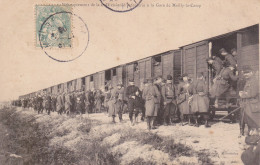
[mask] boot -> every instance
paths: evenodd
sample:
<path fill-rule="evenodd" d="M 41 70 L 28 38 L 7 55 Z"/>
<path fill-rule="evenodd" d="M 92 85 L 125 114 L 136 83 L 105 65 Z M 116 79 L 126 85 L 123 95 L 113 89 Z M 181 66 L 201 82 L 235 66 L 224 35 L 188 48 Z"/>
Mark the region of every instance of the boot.
<path fill-rule="evenodd" d="M 190 126 L 194 126 L 193 125 L 191 122 L 190 116 L 188 119 L 188 123 Z"/>
<path fill-rule="evenodd" d="M 151 117 L 151 121 L 150 119 L 151 123 L 150 126 L 151 124 L 151 129 L 156 129 L 156 127 L 154 125 L 156 117 Z"/>
<path fill-rule="evenodd" d="M 199 127 L 198 120 L 199 119 L 195 119 L 195 127 Z"/>
<path fill-rule="evenodd" d="M 164 119 L 163 125 L 166 126 L 168 125 L 166 119 Z"/>
<path fill-rule="evenodd" d="M 151 128 L 150 117 L 147 117 L 147 129 L 150 130 Z"/>
<path fill-rule="evenodd" d="M 115 117 L 113 115 L 112 119 L 112 123 L 117 123 L 115 121 Z"/>
<path fill-rule="evenodd" d="M 205 128 L 209 128 L 211 126 L 208 124 L 208 120 L 206 120 L 205 124 Z"/>

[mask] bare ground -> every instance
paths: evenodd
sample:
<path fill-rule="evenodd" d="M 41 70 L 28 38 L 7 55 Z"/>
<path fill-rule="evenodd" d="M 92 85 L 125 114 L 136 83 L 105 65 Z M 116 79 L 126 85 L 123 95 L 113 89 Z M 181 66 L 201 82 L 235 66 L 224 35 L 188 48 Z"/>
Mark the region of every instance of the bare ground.
<path fill-rule="evenodd" d="M 52 153 L 58 155 L 52 157 L 53 161 L 49 161 L 50 154 L 37 161 L 37 164 L 43 164 L 47 161 L 51 164 L 228 164 L 242 164 L 240 157 L 243 146 L 243 139 L 238 138 L 239 132 L 239 128 L 238 124 L 218 123 L 214 123 L 211 128 L 205 128 L 201 126 L 198 128 L 186 125 L 187 126 L 161 126 L 157 129 L 150 131 L 146 131 L 146 123 L 140 121 L 136 126 L 131 126 L 127 115 L 123 116 L 125 122 L 121 123 L 112 124 L 109 117 L 103 113 L 70 117 L 63 115 L 61 116 L 54 112 L 50 116 L 46 114 L 38 114 L 32 110 L 17 108 L 13 112 L 18 115 L 19 119 L 27 123 L 32 121 L 32 124 L 38 124 L 37 131 L 42 132 L 39 137 L 35 136 L 40 141 L 44 140 L 42 138 L 46 137 L 47 141 L 37 148 L 43 148 L 43 152 Z M 21 151 L 11 150 L 8 146 L 0 150 L 0 154 L 4 152 L 6 156 L 2 156 L 3 161 L 13 153 L 19 157 L 14 159 L 22 159 L 21 163 L 27 162 L 32 163 L 31 159 L 23 160 L 32 152 L 36 152 L 30 147 L 26 154 Z M 6 132 L 10 131 L 9 125 L 0 124 L 0 141 L 6 136 Z M 2 141 L 11 141 L 6 138 Z M 44 151 L 44 146 L 49 149 Z M 16 141 L 12 144 L 18 143 Z"/>

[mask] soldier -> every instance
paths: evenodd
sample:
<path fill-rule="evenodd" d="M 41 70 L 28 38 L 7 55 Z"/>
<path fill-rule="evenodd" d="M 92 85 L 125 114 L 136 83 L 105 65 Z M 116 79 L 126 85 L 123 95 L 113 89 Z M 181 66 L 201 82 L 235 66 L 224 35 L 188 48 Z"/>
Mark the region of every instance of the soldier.
<path fill-rule="evenodd" d="M 58 94 L 57 99 L 56 108 L 59 115 L 60 113 L 60 116 L 63 112 L 65 107 L 65 102 L 64 93 L 60 92 L 62 93 Z"/>
<path fill-rule="evenodd" d="M 223 65 L 221 59 L 218 57 L 215 58 L 211 57 L 206 60 L 209 65 L 212 66 L 213 69 L 215 73 L 214 76 L 215 74 L 214 78 L 215 77 L 219 74 L 223 67 Z M 221 64 L 220 62 L 221 60 Z M 218 59 L 220 60 L 217 60 Z"/>
<path fill-rule="evenodd" d="M 106 112 L 108 113 L 109 107 L 109 101 L 111 97 L 111 90 L 113 89 L 111 85 L 109 85 L 105 87 L 106 89 L 105 93 L 103 94 L 105 95 L 104 102 L 104 107 Z"/>
<path fill-rule="evenodd" d="M 159 107 L 155 109 L 158 109 L 158 111 L 156 119 L 154 122 L 154 126 L 156 126 L 160 124 L 161 124 L 161 123 L 163 119 L 163 97 L 161 97 L 160 104 L 156 104 L 155 106 L 159 106 Z M 154 84 L 157 88 L 160 93 L 162 89 L 162 84 L 163 78 L 161 76 L 157 76 L 159 77 L 155 78 Z"/>
<path fill-rule="evenodd" d="M 171 75 L 167 75 L 167 81 L 165 85 L 163 86 L 161 91 L 163 99 L 164 111 L 163 118 L 164 124 L 165 126 L 172 123 L 171 118 L 172 120 L 172 118 L 171 114 L 176 115 L 176 98 L 175 89 L 172 82 L 172 77 Z"/>
<path fill-rule="evenodd" d="M 95 101 L 94 92 L 94 88 L 92 88 L 89 92 L 89 101 L 90 105 L 89 103 L 90 113 L 93 113 L 94 107 L 95 109 L 94 105 Z"/>
<path fill-rule="evenodd" d="M 65 97 L 65 112 L 68 116 L 71 112 L 72 104 L 71 102 L 71 98 L 72 94 L 66 93 L 64 99 Z"/>
<path fill-rule="evenodd" d="M 243 72 L 246 79 L 246 83 L 244 87 L 244 90 L 239 92 L 239 95 L 242 100 L 240 104 L 241 104 L 241 110 L 240 129 L 240 134 L 243 135 L 244 135 L 244 130 L 245 124 L 247 124 L 249 128 L 249 130 L 253 128 L 260 128 L 260 104 L 258 99 L 259 95 L 258 91 L 259 87 L 258 86 L 259 84 L 258 75 L 254 73 L 253 72 L 252 68 L 248 66 L 246 66 L 245 68 L 244 66 Z"/>
<path fill-rule="evenodd" d="M 123 120 L 122 116 L 123 112 L 124 103 L 125 99 L 125 90 L 122 83 L 118 83 L 117 87 L 118 97 L 117 103 L 118 109 L 118 114 L 120 122 L 124 121 Z"/>
<path fill-rule="evenodd" d="M 190 119 L 191 119 L 190 103 L 191 91 L 191 85 L 189 81 L 188 74 L 184 73 L 182 76 L 182 79 L 180 79 L 180 84 L 179 82 L 178 87 L 177 96 L 178 94 L 177 101 L 178 106 L 179 104 L 180 114 L 181 123 L 182 127 L 184 125 L 183 120 L 184 122 L 184 117 L 187 116 L 188 118 L 189 125 L 191 125 Z"/>
<path fill-rule="evenodd" d="M 33 108 L 36 112 L 37 110 L 37 99 L 36 95 L 33 99 Z"/>
<path fill-rule="evenodd" d="M 117 89 L 112 87 L 113 86 L 110 86 L 111 94 L 110 100 L 108 102 L 108 106 L 109 108 L 108 113 L 109 111 L 109 116 L 113 117 L 112 118 L 112 123 L 115 123 L 115 119 L 116 115 L 117 114 L 119 110 L 118 107 L 119 109 L 118 102 L 118 98 L 119 94 Z"/>
<path fill-rule="evenodd" d="M 83 114 L 85 113 L 84 108 L 85 104 L 84 106 L 84 96 L 83 92 L 79 92 L 76 96 L 76 113 Z"/>
<path fill-rule="evenodd" d="M 56 105 L 57 99 L 55 95 L 52 95 L 51 98 L 51 108 L 54 113 L 56 110 Z"/>
<path fill-rule="evenodd" d="M 196 122 L 195 126 L 199 127 L 198 121 L 198 117 L 201 116 L 202 116 L 205 121 L 205 127 L 209 127 L 208 121 L 209 117 L 208 111 L 209 109 L 209 102 L 207 86 L 203 73 L 199 73 L 197 76 L 197 80 L 193 82 L 192 87 L 193 95 L 191 105 L 191 110 L 194 115 L 195 121 Z"/>
<path fill-rule="evenodd" d="M 220 73 L 216 79 L 215 83 L 213 84 L 215 89 L 214 92 L 215 93 L 211 95 L 214 95 L 216 98 L 215 103 L 215 107 L 218 108 L 218 101 L 220 96 L 226 93 L 227 93 L 226 102 L 227 100 L 227 107 L 229 106 L 229 102 L 230 98 L 227 92 L 229 91 L 232 86 L 230 85 L 234 82 L 231 81 L 237 81 L 238 79 L 238 72 L 236 72 L 236 75 L 234 75 L 233 70 L 234 70 L 234 66 L 230 66 L 226 68 L 223 68 Z"/>
<path fill-rule="evenodd" d="M 237 64 L 237 52 L 236 48 L 232 48 L 234 49 L 231 49 L 231 53 L 234 58 Z"/>
<path fill-rule="evenodd" d="M 45 99 L 46 99 L 45 104 L 45 108 L 48 114 L 49 115 L 50 115 L 51 107 L 51 96 L 49 95 L 47 95 Z"/>
<path fill-rule="evenodd" d="M 134 125 L 133 119 L 133 115 L 135 107 L 135 101 L 136 93 L 139 89 L 138 87 L 134 85 L 134 80 L 132 79 L 130 80 L 129 81 L 129 85 L 126 89 L 126 96 L 128 100 L 128 105 L 129 117 L 132 125 Z"/>
<path fill-rule="evenodd" d="M 161 96 L 161 95 L 158 89 L 153 83 L 151 78 L 150 78 L 148 79 L 147 80 L 147 87 L 145 87 L 143 92 L 142 96 L 145 100 L 145 107 L 146 109 L 145 113 L 147 118 L 147 126 L 148 130 L 152 129 L 156 129 L 155 128 L 153 124 L 153 123 L 156 118 L 158 111 L 159 106 L 155 104 L 160 104 Z"/>
<path fill-rule="evenodd" d="M 76 112 L 76 99 L 78 92 L 74 91 L 70 93 L 70 102 L 71 104 L 69 113 L 70 112 L 73 114 L 77 113 Z"/>
<path fill-rule="evenodd" d="M 235 67 L 237 64 L 237 63 L 234 57 L 230 54 L 223 48 L 219 50 L 220 54 L 225 57 L 225 63 L 227 67 L 231 66 Z"/>
<path fill-rule="evenodd" d="M 95 97 L 95 113 L 100 112 L 101 112 L 102 100 L 102 96 L 103 98 L 101 90 L 97 89 L 99 90 L 96 90 Z"/>
<path fill-rule="evenodd" d="M 39 94 L 37 97 L 37 106 L 38 114 L 41 113 L 43 113 L 43 99 L 41 95 Z"/>

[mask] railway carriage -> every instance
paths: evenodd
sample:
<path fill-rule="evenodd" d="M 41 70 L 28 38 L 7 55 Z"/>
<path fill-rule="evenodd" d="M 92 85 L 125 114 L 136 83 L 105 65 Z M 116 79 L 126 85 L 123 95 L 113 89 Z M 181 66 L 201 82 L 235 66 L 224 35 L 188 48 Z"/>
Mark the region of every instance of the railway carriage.
<path fill-rule="evenodd" d="M 168 74 L 172 75 L 174 79 L 174 84 L 178 84 L 178 79 L 183 73 L 187 73 L 191 79 L 195 79 L 198 73 L 203 72 L 208 84 L 208 90 L 212 85 L 212 80 L 215 75 L 211 69 L 208 66 L 206 59 L 214 55 L 216 55 L 223 59 L 218 53 L 220 48 L 225 48 L 229 53 L 232 48 L 236 48 L 238 53 L 237 58 L 239 76 L 241 76 L 241 72 L 244 67 L 248 65 L 259 71 L 259 25 L 256 25 L 214 37 L 203 40 L 198 42 L 183 46 L 176 50 L 171 50 L 135 61 L 98 72 L 64 83 L 59 84 L 46 89 L 48 93 L 57 94 L 63 92 L 70 92 L 84 89 L 85 91 L 89 90 L 102 88 L 108 84 L 110 84 L 115 88 L 118 82 L 120 82 L 126 87 L 128 84 L 129 79 L 133 79 L 138 87 L 142 88 L 142 83 L 146 78 L 160 76 L 166 78 Z M 220 110 L 230 111 L 238 106 L 238 91 L 242 89 L 235 88 L 237 89 L 233 96 L 232 101 L 233 105 L 228 109 L 221 105 L 218 109 L 211 106 L 210 108 L 213 113 Z M 36 93 L 43 93 L 42 89 Z M 18 97 L 23 99 L 26 95 Z"/>

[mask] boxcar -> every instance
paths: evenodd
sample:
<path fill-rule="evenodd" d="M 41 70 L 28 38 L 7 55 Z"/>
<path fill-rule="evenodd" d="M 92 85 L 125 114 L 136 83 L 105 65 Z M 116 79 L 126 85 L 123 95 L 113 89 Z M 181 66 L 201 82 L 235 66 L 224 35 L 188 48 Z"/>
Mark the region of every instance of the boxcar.
<path fill-rule="evenodd" d="M 188 74 L 194 80 L 199 72 L 203 72 L 205 77 L 208 82 L 208 88 L 210 88 L 212 84 L 212 80 L 214 76 L 213 71 L 209 69 L 206 60 L 210 56 L 214 55 L 218 56 L 223 59 L 223 57 L 218 53 L 219 49 L 224 48 L 230 53 L 231 48 L 236 48 L 238 55 L 237 59 L 238 63 L 237 70 L 239 71 L 239 75 L 241 76 L 241 72 L 245 66 L 250 66 L 259 72 L 259 29 L 258 24 L 250 27 L 215 37 L 199 42 L 193 44 L 187 45 L 182 47 L 182 72 Z M 214 102 L 212 98 L 211 103 L 211 109 L 214 115 L 215 110 L 216 111 L 222 110 L 226 111 L 230 111 L 238 107 L 238 91 L 243 89 L 238 89 L 238 85 L 235 85 L 235 92 L 233 92 L 231 98 L 232 103 L 231 107 L 227 108 L 225 106 L 225 97 L 219 98 L 222 99 L 222 105 L 218 108 L 214 108 L 213 104 Z"/>

